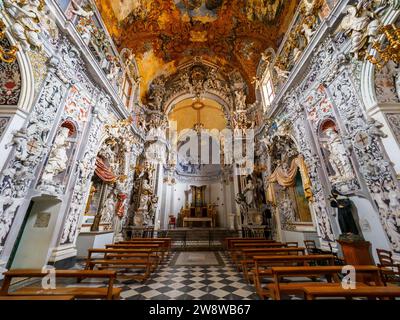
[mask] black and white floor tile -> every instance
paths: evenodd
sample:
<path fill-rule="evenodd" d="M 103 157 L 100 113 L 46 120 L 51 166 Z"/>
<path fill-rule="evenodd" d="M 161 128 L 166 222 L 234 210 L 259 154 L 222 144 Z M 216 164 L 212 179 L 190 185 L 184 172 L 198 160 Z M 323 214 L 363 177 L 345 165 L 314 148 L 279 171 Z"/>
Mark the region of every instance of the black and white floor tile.
<path fill-rule="evenodd" d="M 121 299 L 132 300 L 233 300 L 253 300 L 258 299 L 253 287 L 246 283 L 227 258 L 223 252 L 216 253 L 220 264 L 218 265 L 202 265 L 200 260 L 197 266 L 190 265 L 186 266 L 174 265 L 173 261 L 179 261 L 178 254 L 188 254 L 184 252 L 175 252 L 159 267 L 158 271 L 154 273 L 152 277 L 142 284 L 134 281 L 121 282 L 123 290 L 121 294 Z"/>

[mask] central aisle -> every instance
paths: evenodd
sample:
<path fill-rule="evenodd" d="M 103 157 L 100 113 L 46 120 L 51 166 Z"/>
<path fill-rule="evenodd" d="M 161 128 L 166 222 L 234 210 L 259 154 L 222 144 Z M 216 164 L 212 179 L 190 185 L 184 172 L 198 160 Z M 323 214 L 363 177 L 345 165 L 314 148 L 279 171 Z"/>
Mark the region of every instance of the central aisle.
<path fill-rule="evenodd" d="M 170 256 L 159 268 L 157 272 L 143 284 L 138 283 L 133 281 L 127 282 L 122 286 L 123 290 L 120 298 L 130 300 L 167 300 L 254 300 L 259 298 L 254 292 L 254 288 L 246 283 L 241 276 L 227 259 L 224 252 L 211 252 L 207 251 L 189 252 L 184 251 L 182 252 L 173 252 Z"/>

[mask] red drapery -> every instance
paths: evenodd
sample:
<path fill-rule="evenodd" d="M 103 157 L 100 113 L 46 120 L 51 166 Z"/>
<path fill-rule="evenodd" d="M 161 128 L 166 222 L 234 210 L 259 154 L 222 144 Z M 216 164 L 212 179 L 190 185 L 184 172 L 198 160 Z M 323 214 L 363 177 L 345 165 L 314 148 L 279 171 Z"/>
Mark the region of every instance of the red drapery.
<path fill-rule="evenodd" d="M 116 208 L 116 213 L 119 218 L 122 218 L 124 215 L 125 208 L 125 204 L 127 197 L 127 195 L 123 193 L 119 193 L 117 196 L 118 200 Z"/>
<path fill-rule="evenodd" d="M 112 171 L 112 170 L 101 158 L 97 157 L 96 161 L 96 165 L 95 172 L 98 177 L 105 182 L 111 183 L 115 182 L 117 178 Z"/>

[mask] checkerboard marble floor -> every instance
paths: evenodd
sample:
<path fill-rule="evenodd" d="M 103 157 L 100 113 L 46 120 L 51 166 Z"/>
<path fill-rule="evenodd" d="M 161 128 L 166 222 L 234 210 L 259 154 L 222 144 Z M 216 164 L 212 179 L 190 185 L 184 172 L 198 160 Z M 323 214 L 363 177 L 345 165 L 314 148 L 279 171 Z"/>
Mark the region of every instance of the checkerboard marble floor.
<path fill-rule="evenodd" d="M 176 259 L 179 252 L 173 252 L 159 267 L 145 283 L 141 283 L 133 280 L 121 280 L 117 281 L 116 286 L 122 288 L 121 299 L 126 300 L 255 300 L 259 299 L 255 292 L 253 287 L 247 284 L 233 266 L 227 256 L 222 252 L 218 253 L 224 265 L 212 266 L 174 266 L 172 262 Z M 92 286 L 102 286 L 96 281 L 90 281 Z M 78 265 L 79 268 L 83 267 Z"/>
<path fill-rule="evenodd" d="M 218 252 L 225 266 L 171 266 L 171 260 L 175 259 L 179 252 L 174 252 L 144 284 L 132 281 L 121 283 L 123 290 L 121 294 L 121 299 L 132 300 L 253 300 L 258 299 L 253 287 L 247 284 L 237 272 L 223 252 Z"/>

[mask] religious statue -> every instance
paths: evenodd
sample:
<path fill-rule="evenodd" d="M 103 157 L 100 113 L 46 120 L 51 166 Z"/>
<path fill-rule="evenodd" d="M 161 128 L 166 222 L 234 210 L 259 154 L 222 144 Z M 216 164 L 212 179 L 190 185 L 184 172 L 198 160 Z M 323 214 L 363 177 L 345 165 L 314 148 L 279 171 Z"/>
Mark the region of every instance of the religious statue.
<path fill-rule="evenodd" d="M 340 29 L 347 35 L 351 38 L 351 48 L 350 52 L 354 54 L 355 59 L 358 60 L 360 54 L 364 47 L 367 43 L 371 43 L 377 36 L 380 25 L 379 19 L 375 16 L 375 12 L 371 11 L 370 7 L 365 5 L 365 1 L 359 1 L 358 5 L 348 5 L 346 9 L 347 10 L 347 14 L 343 19 L 340 25 Z"/>
<path fill-rule="evenodd" d="M 303 33 L 306 39 L 308 45 L 311 41 L 311 37 L 312 38 L 316 31 L 312 30 L 312 29 L 308 24 L 304 23 L 302 26 Z"/>
<path fill-rule="evenodd" d="M 237 110 L 245 110 L 246 108 L 246 97 L 245 93 L 239 90 L 240 91 L 235 91 L 236 111 Z"/>
<path fill-rule="evenodd" d="M 5 149 L 7 149 L 11 146 L 15 146 L 16 151 L 15 154 L 15 158 L 20 161 L 23 162 L 27 160 L 28 156 L 27 147 L 28 139 L 27 135 L 27 131 L 24 127 L 22 129 L 13 133 L 13 137 L 9 143 L 5 145 Z"/>
<path fill-rule="evenodd" d="M 345 148 L 342 142 L 340 137 L 336 131 L 334 127 L 330 127 L 324 131 L 329 140 L 325 145 L 329 152 L 329 162 L 333 169 L 335 174 L 331 178 L 335 180 L 348 180 L 354 177 L 352 167 Z"/>
<path fill-rule="evenodd" d="M 240 213 L 243 218 L 243 225 L 248 225 L 251 223 L 250 218 L 248 213 L 249 209 L 247 204 L 245 195 L 242 193 L 238 193 L 235 199 L 236 203 L 239 205 Z"/>
<path fill-rule="evenodd" d="M 280 207 L 280 214 L 282 218 L 282 223 L 285 229 L 289 230 L 293 228 L 293 227 L 292 223 L 296 220 L 295 217 L 295 210 L 294 210 L 292 201 L 287 193 L 285 191 L 283 198 L 281 199 L 279 207 Z"/>
<path fill-rule="evenodd" d="M 66 170 L 67 166 L 68 158 L 67 152 L 68 144 L 68 138 L 70 131 L 67 127 L 61 127 L 55 139 L 53 147 L 50 153 L 48 161 L 43 173 L 42 180 L 47 183 L 54 184 L 53 180 L 55 176 Z"/>
<path fill-rule="evenodd" d="M 349 198 L 345 197 L 334 187 L 331 192 L 330 201 L 332 207 L 338 209 L 338 220 L 339 224 L 342 234 L 347 234 L 360 235 L 357 225 L 354 219 L 352 211 L 353 207 L 353 202 Z"/>
<path fill-rule="evenodd" d="M 101 219 L 100 222 L 104 224 L 110 224 L 112 223 L 115 211 L 115 204 L 114 193 L 110 192 L 107 198 L 104 202 L 103 206 L 100 212 Z M 94 230 L 93 230 L 91 231 L 96 231 Z"/>
<path fill-rule="evenodd" d="M 119 76 L 121 69 L 119 65 L 119 63 L 115 57 L 113 57 L 112 59 L 111 57 L 110 68 L 109 72 L 107 75 L 107 79 L 111 81 L 117 80 L 118 75 Z"/>
<path fill-rule="evenodd" d="M 147 225 L 153 225 L 153 222 L 157 211 L 158 203 L 158 197 L 154 195 L 150 197 L 148 203 L 148 211 L 146 217 L 145 217 L 147 221 Z"/>
<path fill-rule="evenodd" d="M 18 0 L 3 0 L 5 10 L 15 22 L 11 25 L 11 30 L 14 35 L 20 42 L 25 51 L 30 51 L 31 46 L 41 50 L 43 46 L 41 39 L 40 41 L 39 33 L 41 32 L 40 21 L 40 12 L 44 6 L 44 0 L 28 0 L 24 1 Z"/>
<path fill-rule="evenodd" d="M 246 203 L 249 209 L 250 208 L 255 208 L 254 192 L 255 188 L 251 178 L 247 178 L 247 183 L 244 190 L 243 189 L 243 193 L 245 197 Z"/>
<path fill-rule="evenodd" d="M 139 208 L 145 211 L 149 210 L 148 209 L 148 202 L 150 197 L 153 193 L 152 187 L 149 183 L 149 181 L 146 177 L 143 181 L 141 191 L 140 201 Z"/>
<path fill-rule="evenodd" d="M 280 68 L 280 67 L 276 65 L 275 64 L 274 69 L 276 72 L 277 76 L 279 80 L 283 79 L 287 79 L 289 77 L 290 73 L 289 71 L 286 71 Z"/>

